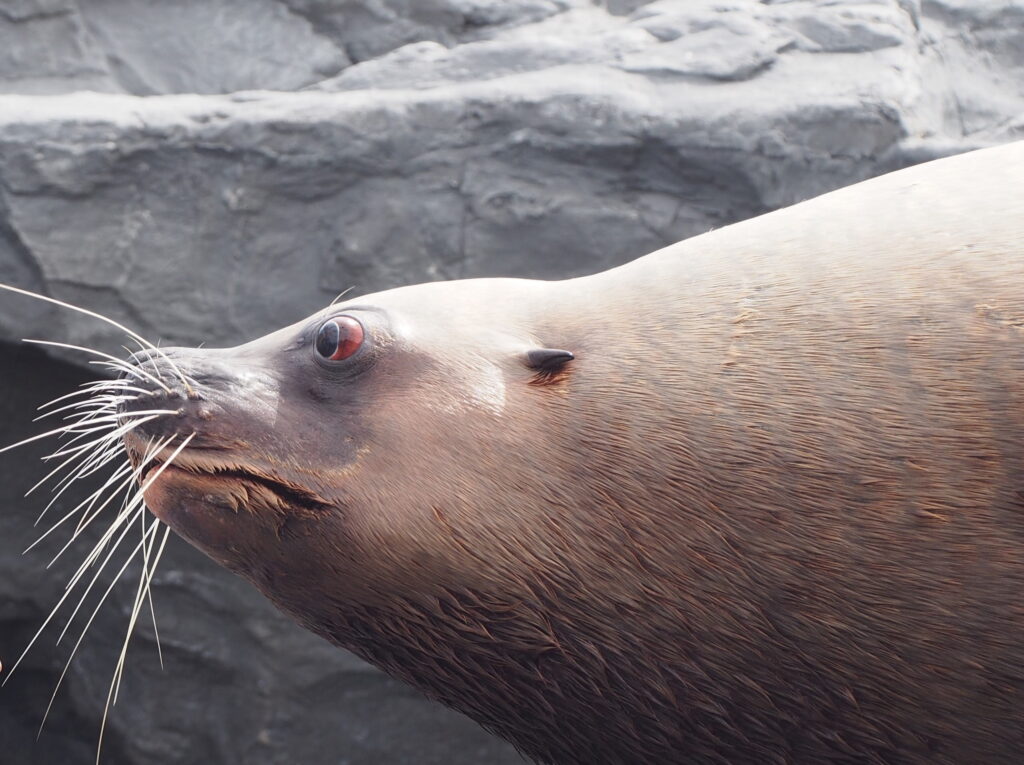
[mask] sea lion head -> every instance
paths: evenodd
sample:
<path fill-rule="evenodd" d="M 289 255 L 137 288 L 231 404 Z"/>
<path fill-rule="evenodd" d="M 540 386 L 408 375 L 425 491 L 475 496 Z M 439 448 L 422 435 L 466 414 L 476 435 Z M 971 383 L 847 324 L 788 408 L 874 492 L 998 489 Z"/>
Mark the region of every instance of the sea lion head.
<path fill-rule="evenodd" d="M 134 463 L 141 465 L 148 448 L 171 438 L 141 472 L 147 505 L 155 515 L 214 560 L 245 577 L 304 624 L 337 639 L 344 607 L 436 597 L 442 591 L 487 589 L 511 575 L 511 560 L 524 549 L 543 560 L 546 541 L 521 514 L 539 516 L 560 492 L 557 464 L 546 465 L 539 446 L 555 421 L 568 416 L 557 403 L 567 384 L 572 353 L 547 348 L 576 342 L 530 313 L 546 288 L 545 283 L 516 280 L 474 280 L 403 288 L 331 306 L 296 324 L 240 346 L 226 349 L 171 348 L 135 357 L 138 365 L 166 383 L 124 406 L 125 411 L 167 408 L 178 412 L 141 425 L 125 438 Z M 164 464 L 187 437 L 191 439 L 169 464 Z"/>

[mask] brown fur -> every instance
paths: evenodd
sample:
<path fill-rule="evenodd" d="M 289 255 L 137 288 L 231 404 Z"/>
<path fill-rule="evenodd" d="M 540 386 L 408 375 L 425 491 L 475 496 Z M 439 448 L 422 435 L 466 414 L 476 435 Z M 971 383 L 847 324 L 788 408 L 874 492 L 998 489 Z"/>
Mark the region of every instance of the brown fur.
<path fill-rule="evenodd" d="M 240 477 L 218 479 L 195 465 L 166 473 L 148 497 L 153 511 L 218 560 L 245 576 L 302 624 L 476 719 L 542 763 L 1017 763 L 1024 747 L 1024 143 L 931 163 L 682 243 L 605 274 L 566 282 L 487 280 L 421 285 L 353 300 L 320 315 L 382 307 L 388 322 L 370 328 L 375 354 L 348 378 L 317 370 L 296 341 L 314 320 L 229 351 L 176 351 L 213 415 L 168 420 L 164 430 L 195 431 L 206 453 L 308 492 L 298 508 Z M 543 378 L 521 364 L 522 352 L 538 345 L 572 350 L 577 359 Z"/>

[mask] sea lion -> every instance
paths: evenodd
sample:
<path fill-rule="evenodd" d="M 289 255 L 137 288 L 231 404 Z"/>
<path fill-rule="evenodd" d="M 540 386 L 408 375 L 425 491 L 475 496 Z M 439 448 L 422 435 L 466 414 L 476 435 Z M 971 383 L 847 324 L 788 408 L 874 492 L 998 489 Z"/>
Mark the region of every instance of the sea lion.
<path fill-rule="evenodd" d="M 172 439 L 141 474 L 150 511 L 215 560 L 246 578 L 301 624 L 464 713 L 543 763 L 1019 763 L 1024 737 L 1024 141 L 913 167 L 677 244 L 605 273 L 564 281 L 485 279 L 423 284 L 344 301 L 290 327 L 236 348 L 139 353 L 134 363 L 167 382 L 122 410 L 174 408 L 125 436 L 136 465 L 153 440 Z"/>

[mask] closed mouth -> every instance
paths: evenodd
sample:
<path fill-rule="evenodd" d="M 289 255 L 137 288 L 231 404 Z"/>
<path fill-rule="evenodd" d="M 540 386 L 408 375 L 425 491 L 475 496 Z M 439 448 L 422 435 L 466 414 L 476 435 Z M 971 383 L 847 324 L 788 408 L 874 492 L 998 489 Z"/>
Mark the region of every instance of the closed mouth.
<path fill-rule="evenodd" d="M 161 475 L 171 471 L 190 473 L 194 475 L 230 481 L 239 481 L 263 487 L 277 496 L 287 505 L 297 506 L 316 512 L 322 512 L 333 506 L 311 491 L 243 465 L 215 457 L 216 451 L 208 449 L 186 449 L 179 453 L 172 463 L 167 466 L 166 461 L 169 450 L 165 450 L 145 464 L 140 474 L 140 484 L 145 485 L 147 478 L 162 466 L 166 465 Z"/>

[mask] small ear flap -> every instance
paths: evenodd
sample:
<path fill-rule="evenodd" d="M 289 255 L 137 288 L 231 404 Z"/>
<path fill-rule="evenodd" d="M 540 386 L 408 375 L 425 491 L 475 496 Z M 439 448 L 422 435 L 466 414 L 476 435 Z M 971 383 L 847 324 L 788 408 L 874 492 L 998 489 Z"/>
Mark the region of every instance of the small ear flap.
<path fill-rule="evenodd" d="M 566 350 L 543 348 L 533 349 L 527 352 L 525 362 L 527 367 L 538 371 L 551 373 L 557 371 L 568 362 L 574 359 L 574 354 Z"/>

